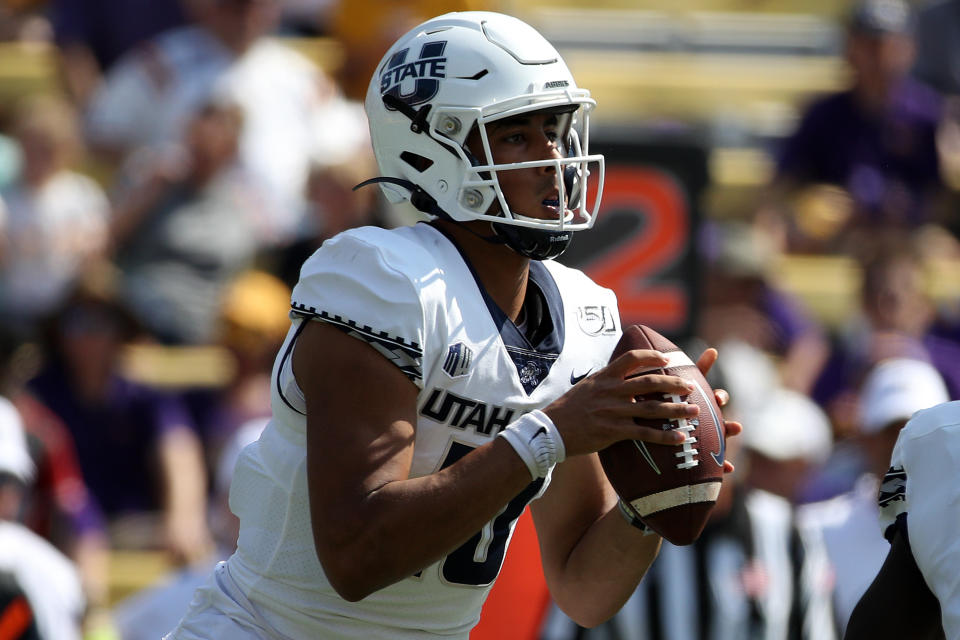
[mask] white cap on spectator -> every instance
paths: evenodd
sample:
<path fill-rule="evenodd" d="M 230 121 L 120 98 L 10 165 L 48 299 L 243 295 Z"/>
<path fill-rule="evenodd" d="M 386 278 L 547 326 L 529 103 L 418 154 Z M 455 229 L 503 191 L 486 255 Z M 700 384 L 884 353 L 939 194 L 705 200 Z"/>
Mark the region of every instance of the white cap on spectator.
<path fill-rule="evenodd" d="M 717 346 L 720 355 L 716 365 L 721 376 L 722 385 L 730 395 L 730 413 L 740 417 L 748 414 L 751 410 L 764 403 L 766 398 L 775 390 L 780 387 L 780 375 L 773 360 L 767 353 L 740 339 L 731 338 L 723 341 Z"/>
<path fill-rule="evenodd" d="M 860 393 L 860 432 L 867 434 L 877 433 L 896 422 L 905 422 L 917 411 L 948 401 L 949 395 L 942 377 L 932 365 L 922 360 L 902 358 L 883 360 L 872 368 L 862 386 Z"/>
<path fill-rule="evenodd" d="M 325 105 L 323 115 L 315 129 L 315 137 L 311 150 L 311 163 L 318 168 L 326 168 L 354 161 L 362 154 L 369 154 L 371 164 L 375 162 L 370 140 L 368 120 L 362 103 L 356 103 L 337 96 Z"/>
<path fill-rule="evenodd" d="M 814 463 L 823 462 L 830 454 L 832 447 L 832 431 L 828 417 L 822 409 L 807 395 L 785 388 L 776 388 L 769 393 L 763 402 L 747 411 L 743 417 L 743 446 L 774 460 L 802 459 Z"/>
<path fill-rule="evenodd" d="M 26 439 L 21 418 L 18 412 L 12 404 L 4 398 L 0 397 L 0 473 L 10 474 L 25 483 L 32 481 L 34 474 L 34 465 L 27 449 Z"/>

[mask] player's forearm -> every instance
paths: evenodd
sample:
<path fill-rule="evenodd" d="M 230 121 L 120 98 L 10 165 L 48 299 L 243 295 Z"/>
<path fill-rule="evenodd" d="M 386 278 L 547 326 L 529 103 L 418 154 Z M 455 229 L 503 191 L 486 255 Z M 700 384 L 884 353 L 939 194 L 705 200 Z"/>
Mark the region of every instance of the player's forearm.
<path fill-rule="evenodd" d="M 627 601 L 657 555 L 661 541 L 660 536 L 653 534 L 647 535 L 628 524 L 615 506 L 591 526 L 573 548 L 565 562 L 553 568 L 546 567 L 548 583 L 554 600 L 566 614 L 582 626 L 593 627 L 612 617 Z"/>
<path fill-rule="evenodd" d="M 389 482 L 365 496 L 357 504 L 333 514 L 327 507 L 321 509 L 312 499 L 313 530 L 318 556 L 333 587 L 347 600 L 359 600 L 376 591 L 413 575 L 451 552 L 481 530 L 503 510 L 506 504 L 532 482 L 530 472 L 510 445 L 500 437 L 471 452 L 449 467 L 424 477 Z"/>

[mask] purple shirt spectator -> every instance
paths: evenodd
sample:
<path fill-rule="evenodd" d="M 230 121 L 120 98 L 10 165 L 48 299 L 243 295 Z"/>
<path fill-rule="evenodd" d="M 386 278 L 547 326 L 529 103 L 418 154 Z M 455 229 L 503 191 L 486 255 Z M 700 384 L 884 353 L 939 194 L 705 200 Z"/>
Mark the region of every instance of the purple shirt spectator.
<path fill-rule="evenodd" d="M 768 318 L 775 342 L 772 346 L 775 353 L 780 354 L 786 353 L 793 344 L 802 336 L 812 333 L 820 333 L 821 329 L 796 297 L 786 292 L 767 285 L 760 294 L 760 307 Z"/>
<path fill-rule="evenodd" d="M 827 406 L 843 392 L 857 390 L 865 374 L 875 363 L 866 349 L 866 345 L 839 343 L 832 353 L 813 389 L 813 396 L 822 406 Z M 930 362 L 943 378 L 948 390 L 951 401 L 960 398 L 960 342 L 933 332 L 928 332 L 920 340 L 911 341 L 905 337 L 900 357 L 907 357 Z"/>
<path fill-rule="evenodd" d="M 806 112 L 797 130 L 786 142 L 778 157 L 777 179 L 805 183 L 831 183 L 845 188 L 853 198 L 860 223 L 880 222 L 911 226 L 925 221 L 928 214 L 928 196 L 941 185 L 935 136 L 940 114 L 940 100 L 935 91 L 907 77 L 895 87 L 884 111 L 873 115 L 862 108 L 851 91 L 834 94 L 819 100 Z"/>
<path fill-rule="evenodd" d="M 106 402 L 90 403 L 78 396 L 59 367 L 53 366 L 45 369 L 30 384 L 30 388 L 41 401 L 62 419 L 75 439 L 78 458 L 84 478 L 108 517 L 125 513 L 162 508 L 161 482 L 157 474 L 156 443 L 162 434 L 176 428 L 193 425 L 186 410 L 177 397 L 118 377 L 113 377 Z"/>
<path fill-rule="evenodd" d="M 54 0 L 51 5 L 51 18 L 57 45 L 61 47 L 82 42 L 90 48 L 102 69 L 108 69 L 122 54 L 141 42 L 163 31 L 183 24 L 187 21 L 181 3 L 177 0 L 87 0 Z"/>

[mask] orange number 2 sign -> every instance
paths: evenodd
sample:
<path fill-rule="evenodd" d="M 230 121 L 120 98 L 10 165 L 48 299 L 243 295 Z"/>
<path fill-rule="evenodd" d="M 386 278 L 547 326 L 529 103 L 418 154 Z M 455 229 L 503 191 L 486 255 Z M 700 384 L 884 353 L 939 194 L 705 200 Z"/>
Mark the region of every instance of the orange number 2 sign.
<path fill-rule="evenodd" d="M 685 330 L 688 326 L 691 294 L 688 283 L 684 282 L 681 275 L 672 278 L 664 277 L 667 270 L 684 260 L 691 248 L 690 207 L 685 191 L 670 174 L 650 167 L 621 165 L 608 167 L 605 181 L 602 207 L 597 226 L 603 228 L 607 216 L 632 216 L 638 219 L 631 236 L 617 238 L 611 249 L 598 253 L 584 264 L 586 272 L 597 282 L 614 290 L 617 294 L 623 324 L 645 323 L 669 333 Z"/>

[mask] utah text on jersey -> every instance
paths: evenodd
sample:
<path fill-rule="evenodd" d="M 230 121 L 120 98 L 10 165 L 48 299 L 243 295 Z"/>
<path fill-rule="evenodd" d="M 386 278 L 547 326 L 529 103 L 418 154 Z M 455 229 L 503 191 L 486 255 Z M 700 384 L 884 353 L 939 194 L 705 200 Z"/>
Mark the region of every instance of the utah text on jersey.
<path fill-rule="evenodd" d="M 429 394 L 426 401 L 419 411 L 420 415 L 435 421 L 462 430 L 472 428 L 476 433 L 486 435 L 495 435 L 515 419 L 520 417 L 514 409 L 485 403 L 481 401 L 462 397 L 443 389 L 433 388 Z"/>

